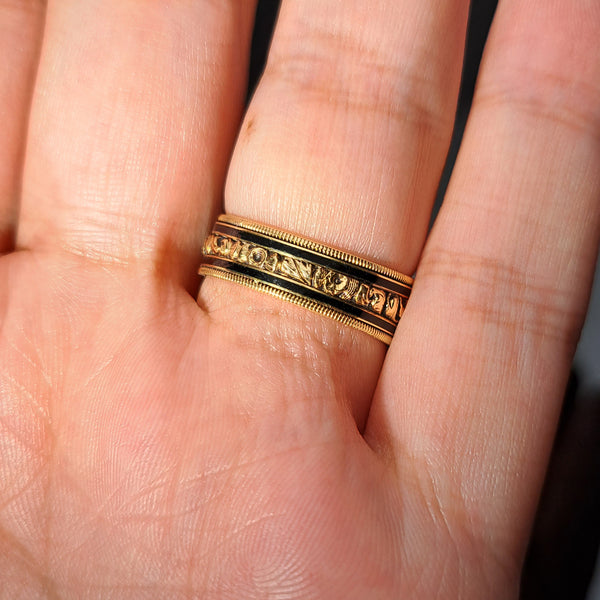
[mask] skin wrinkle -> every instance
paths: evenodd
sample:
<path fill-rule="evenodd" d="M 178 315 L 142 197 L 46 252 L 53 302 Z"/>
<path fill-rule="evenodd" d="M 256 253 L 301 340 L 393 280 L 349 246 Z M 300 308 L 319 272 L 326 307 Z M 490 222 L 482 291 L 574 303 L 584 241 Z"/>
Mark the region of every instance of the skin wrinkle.
<path fill-rule="evenodd" d="M 444 562 L 437 570 L 440 582 L 432 586 L 423 573 L 412 585 L 414 597 L 423 597 L 423 585 L 427 591 L 427 598 L 432 593 L 441 598 L 457 598 L 470 597 L 470 589 L 469 580 L 474 580 L 473 573 L 478 572 L 477 579 L 487 582 L 479 588 L 479 597 L 497 597 L 500 589 L 508 589 L 506 583 L 512 581 L 520 571 L 520 565 L 514 564 L 508 569 L 504 563 L 501 569 L 503 585 L 498 585 L 498 574 L 491 575 L 495 567 L 501 565 L 506 559 L 500 556 L 494 556 L 484 538 L 476 533 L 477 529 L 472 524 L 473 507 L 469 505 L 458 486 L 452 503 L 453 511 L 457 508 L 455 500 L 459 500 L 460 506 L 459 512 L 461 516 L 457 519 L 455 514 L 449 517 L 447 493 L 442 493 L 435 474 L 437 466 L 427 461 L 415 462 L 410 480 L 417 482 L 416 488 L 420 492 L 423 504 L 427 507 L 428 515 L 434 530 L 439 533 L 441 525 L 448 535 L 442 537 L 445 547 L 450 539 L 450 550 L 446 549 Z M 484 565 L 479 562 L 482 555 L 486 556 L 488 563 Z M 453 590 L 453 583 L 456 579 L 459 583 L 459 589 Z M 456 578 L 457 571 L 470 575 Z M 507 592 L 506 598 L 513 597 Z M 418 464 L 423 465 L 419 470 Z"/>
<path fill-rule="evenodd" d="M 13 520 L 15 528 L 21 529 L 20 516 L 23 509 L 27 510 L 36 500 L 40 495 L 39 488 L 44 486 L 44 475 L 48 466 L 46 457 L 43 457 L 31 472 L 27 471 L 11 478 L 5 473 L 3 479 L 3 492 L 0 498 L 0 512 L 4 514 L 4 517 Z M 7 440 L 7 429 L 6 424 L 2 424 L 0 431 L 3 437 L 3 446 L 14 444 L 14 436 L 12 441 Z M 15 459 L 14 453 L 9 450 L 4 454 L 6 459 Z M 18 439 L 19 445 L 23 446 L 23 439 Z M 19 457 L 19 464 L 26 462 Z M 29 448 L 27 454 L 32 454 Z"/>
<path fill-rule="evenodd" d="M 339 107 L 348 112 L 373 113 L 387 119 L 416 124 L 421 129 L 444 138 L 454 118 L 437 95 L 436 81 L 415 66 L 408 71 L 407 66 L 384 63 L 376 50 L 366 51 L 351 38 L 343 44 L 335 35 L 328 32 L 311 31 L 312 39 L 304 46 L 295 48 L 296 54 L 280 51 L 271 56 L 262 78 L 284 83 L 304 102 L 313 102 L 324 105 L 328 109 Z M 331 58 L 339 51 L 338 44 L 342 44 L 342 48 L 346 54 L 356 55 L 357 61 L 348 60 L 349 73 L 332 71 L 335 61 Z M 313 48 L 313 53 L 308 55 L 305 48 Z"/>
<path fill-rule="evenodd" d="M 474 522 L 475 511 L 473 505 L 463 494 L 460 481 L 452 479 L 452 471 L 442 482 L 436 473 L 440 472 L 439 465 L 429 458 L 415 455 L 412 459 L 412 466 L 408 474 L 404 468 L 404 481 L 409 480 L 414 483 L 428 514 L 433 529 L 439 531 L 439 524 L 448 535 L 442 537 L 451 541 L 454 549 L 455 564 L 462 564 L 465 559 L 471 560 L 480 555 L 481 550 L 486 551 L 485 541 L 476 534 L 478 524 Z M 403 464 L 408 464 L 408 460 L 404 460 Z M 465 553 L 465 547 L 470 549 Z"/>
<path fill-rule="evenodd" d="M 488 323 L 494 322 L 507 331 L 521 332 L 525 331 L 537 337 L 546 336 L 565 344 L 568 351 L 575 347 L 578 335 L 574 330 L 572 323 L 580 323 L 585 314 L 581 310 L 574 312 L 565 320 L 565 307 L 569 305 L 570 292 L 566 290 L 560 295 L 557 291 L 553 281 L 533 283 L 527 271 L 519 271 L 516 266 L 498 259 L 488 259 L 476 254 L 456 253 L 428 248 L 420 266 L 421 272 L 426 272 L 428 277 L 434 277 L 440 281 L 447 280 L 466 282 L 463 288 L 467 291 L 459 304 L 460 309 L 472 314 Z"/>
<path fill-rule="evenodd" d="M 269 351 L 269 357 L 284 365 L 288 364 L 293 371 L 300 371 L 301 376 L 298 380 L 311 379 L 316 372 L 326 383 L 329 361 L 328 353 L 323 361 L 323 349 L 339 350 L 348 353 L 349 339 L 354 339 L 358 334 L 353 331 L 342 330 L 333 334 L 323 320 L 315 320 L 309 312 L 276 299 L 267 298 L 244 291 L 253 302 L 249 305 L 244 302 L 225 305 L 218 301 L 218 297 L 204 296 L 205 308 L 215 330 L 226 328 L 226 335 L 233 339 L 232 346 L 241 350 L 251 350 L 257 347 Z M 241 330 L 235 327 L 235 320 L 250 313 L 256 325 L 250 328 Z M 265 365 L 270 361 L 265 359 Z"/>
<path fill-rule="evenodd" d="M 55 584 L 49 576 L 41 570 L 39 563 L 35 559 L 23 543 L 0 525 L 0 542 L 2 546 L 10 544 L 11 555 L 18 555 L 19 565 L 37 584 L 39 588 L 43 589 L 45 600 L 59 600 L 59 596 L 57 592 Z M 22 579 L 22 583 L 26 582 Z M 2 554 L 6 556 L 4 552 Z"/>
<path fill-rule="evenodd" d="M 33 339 L 22 329 L 18 333 L 22 336 L 29 348 L 33 350 L 34 358 L 32 358 L 28 352 L 19 348 L 16 344 L 9 339 L 8 344 L 9 348 L 16 354 L 22 358 L 32 369 L 38 371 L 42 376 L 49 392 L 52 388 L 52 383 L 51 378 L 43 367 L 44 362 L 40 355 L 39 349 L 37 349 Z M 37 403 L 32 393 L 29 393 L 29 398 L 34 402 L 36 407 L 41 414 L 45 414 L 49 422 L 49 415 L 47 415 L 47 408 L 45 411 L 41 404 Z"/>
<path fill-rule="evenodd" d="M 595 110 L 587 112 L 574 105 L 550 104 L 547 99 L 532 97 L 508 87 L 498 87 L 494 89 L 489 86 L 480 90 L 478 94 L 478 111 L 494 110 L 500 107 L 514 112 L 537 121 L 546 120 L 551 123 L 564 126 L 574 133 L 593 138 L 596 142 L 600 142 L 600 117 L 596 117 Z M 600 104 L 600 89 L 590 85 L 587 93 L 582 89 L 578 90 L 591 98 L 590 107 L 594 98 Z M 567 81 L 557 77 L 553 83 L 557 88 L 562 83 L 567 86 Z M 589 119 L 593 113 L 594 119 Z"/>
<path fill-rule="evenodd" d="M 369 35 L 373 27 L 356 28 L 343 17 L 333 10 L 329 17 L 306 19 L 306 13 L 297 10 L 300 16 L 294 27 L 290 26 L 290 16 L 286 19 L 288 28 L 294 35 L 288 34 L 286 30 L 278 31 L 267 64 L 266 72 L 275 71 L 285 80 L 301 89 L 300 97 L 313 96 L 327 98 L 335 103 L 380 112 L 387 118 L 405 119 L 413 113 L 417 122 L 433 124 L 432 130 L 443 129 L 437 126 L 443 117 L 453 121 L 444 95 L 436 85 L 437 79 L 447 74 L 435 70 L 434 50 L 417 36 L 410 38 L 389 36 L 384 39 Z M 436 27 L 429 20 L 434 11 L 423 11 L 422 32 Z M 374 11 L 365 18 L 371 24 L 381 17 Z M 301 45 L 296 44 L 299 34 L 305 42 Z M 406 57 L 404 62 L 399 61 L 400 56 Z M 340 54 L 344 60 L 335 60 Z M 448 125 L 444 118 L 442 125 Z"/>
<path fill-rule="evenodd" d="M 20 382 L 16 377 L 4 372 L 0 378 L 0 383 L 3 383 L 3 388 L 17 390 L 26 397 L 28 401 L 28 405 L 34 409 L 32 412 L 40 419 L 42 420 L 48 431 L 50 434 L 51 430 L 48 412 L 44 408 L 42 404 L 38 403 L 34 394 L 28 390 L 27 386 Z M 4 395 L 8 398 L 8 392 Z"/>
<path fill-rule="evenodd" d="M 36 436 L 43 440 L 43 446 L 38 439 L 31 443 L 43 447 L 40 464 L 30 476 L 27 485 L 21 487 L 17 493 L 8 498 L 0 498 L 4 512 L 22 495 L 32 496 L 32 500 L 27 503 L 28 507 L 34 504 L 49 507 L 47 498 L 52 458 L 51 454 L 54 443 L 54 438 L 52 426 L 51 412 L 49 408 L 44 409 L 40 403 L 35 400 L 34 396 L 30 393 L 30 405 L 34 408 Z M 39 566 L 40 573 L 49 573 L 45 568 L 45 558 L 48 554 L 48 532 L 47 528 L 49 509 L 46 515 L 42 515 L 29 534 L 35 535 L 39 529 L 46 530 L 46 534 L 41 533 L 42 541 L 36 546 L 42 550 L 36 562 Z M 31 367 L 35 369 L 37 373 L 43 373 L 43 369 L 38 368 L 38 364 L 42 360 L 38 357 L 37 363 L 23 351 L 12 346 L 13 351 L 27 358 Z M 13 522 L 13 526 L 18 527 L 18 521 L 15 523 L 15 516 L 9 517 Z M 38 494 L 35 488 L 36 485 L 41 486 Z M 24 444 L 19 434 L 19 444 Z M 3 427 L 6 431 L 6 422 Z M 33 445 L 29 450 L 34 450 Z"/>
<path fill-rule="evenodd" d="M 47 466 L 46 464 L 42 463 L 28 478 L 23 484 L 7 497 L 0 498 L 0 513 L 5 513 L 9 507 L 11 505 L 16 503 L 33 487 L 37 484 Z"/>
<path fill-rule="evenodd" d="M 191 487 L 203 482 L 202 488 L 207 486 L 203 484 L 207 479 L 224 476 L 231 476 L 247 469 L 288 456 L 302 453 L 308 446 L 312 449 L 319 446 L 326 446 L 335 442 L 324 442 L 317 444 L 312 440 L 306 444 L 293 447 L 250 460 L 238 462 L 234 465 L 229 465 L 207 471 L 182 481 L 172 476 L 169 468 L 169 475 L 163 482 L 150 484 L 147 488 L 143 488 L 128 501 L 135 504 L 142 498 L 158 489 L 171 486 L 175 483 L 180 487 L 195 484 Z M 148 514 L 138 515 L 133 515 L 133 518 L 168 518 L 181 515 L 177 513 L 169 512 L 159 516 L 154 512 Z M 200 505 L 191 508 L 190 510 L 196 510 L 209 502 L 220 501 L 223 497 L 223 491 L 202 500 Z M 106 506 L 111 498 L 107 498 L 104 506 Z M 120 512 L 121 508 L 117 507 L 116 511 Z M 190 512 L 186 509 L 183 514 Z"/>
<path fill-rule="evenodd" d="M 264 524 L 279 517 L 287 516 L 287 512 L 275 513 L 270 512 L 262 516 L 255 517 L 235 526 L 233 530 L 224 535 L 219 536 L 219 541 L 209 547 L 204 554 L 195 555 L 196 564 L 203 562 L 206 558 L 210 557 L 223 546 L 228 545 L 242 534 L 248 533 L 246 532 L 256 527 L 263 528 Z M 239 547 L 239 542 L 234 546 Z"/>
<path fill-rule="evenodd" d="M 43 481 L 43 489 L 40 509 L 42 537 L 40 546 L 42 550 L 41 563 L 41 572 L 47 574 L 52 573 L 50 566 L 52 561 L 53 541 L 53 509 L 54 505 L 53 488 L 55 469 L 54 464 L 57 439 L 52 435 L 47 442 L 47 461 L 46 476 Z M 49 401 L 49 420 L 52 422 L 52 408 Z"/>
<path fill-rule="evenodd" d="M 594 56 L 586 51 L 588 40 L 594 44 L 598 36 L 595 16 L 591 9 L 583 7 L 583 2 L 575 5 L 555 3 L 557 14 L 553 19 L 536 19 L 532 21 L 532 30 L 527 31 L 513 27 L 505 27 L 502 34 L 496 34 L 496 44 L 504 50 L 494 56 L 495 78 L 483 77 L 479 83 L 475 101 L 485 107 L 503 104 L 518 112 L 563 124 L 576 132 L 591 136 L 597 140 L 600 133 L 600 114 L 597 109 L 600 103 L 600 88 L 597 75 L 598 66 Z M 519 60 L 519 50 L 525 50 L 529 55 L 528 61 Z M 574 30 L 578 32 L 577 40 L 571 35 Z M 548 33 L 557 33 L 555 39 Z"/>
<path fill-rule="evenodd" d="M 129 505 L 136 506 L 142 498 L 162 488 L 171 488 L 176 485 L 180 487 L 189 486 L 193 488 L 207 479 L 217 476 L 230 475 L 253 466 L 262 464 L 266 461 L 275 460 L 292 453 L 300 452 L 305 449 L 305 444 L 272 454 L 267 457 L 261 457 L 208 471 L 183 481 L 173 471 L 173 467 L 169 467 L 162 481 L 154 482 L 147 487 L 142 489 L 135 495 L 127 500 Z M 183 512 L 170 511 L 162 515 L 157 515 L 154 511 L 146 514 L 139 514 L 135 513 L 128 515 L 126 519 L 169 518 L 183 515 L 197 510 L 209 502 L 216 501 L 223 497 L 222 492 L 207 499 L 195 495 L 201 503 L 195 506 L 186 507 Z M 101 507 L 102 511 L 107 507 L 119 490 L 117 490 L 108 496 Z M 122 512 L 122 507 L 117 506 L 112 512 Z M 166 495 L 173 499 L 178 494 L 174 492 Z M 306 446 L 315 447 L 314 442 L 307 442 Z"/>
<path fill-rule="evenodd" d="M 230 546 L 234 549 L 227 564 L 227 571 L 226 581 L 231 581 L 234 585 L 237 580 L 247 582 L 242 585 L 243 593 L 237 592 L 244 597 L 268 597 L 277 592 L 267 583 L 268 589 L 257 588 L 257 569 L 264 569 L 265 565 L 260 561 L 256 560 L 256 553 L 264 554 L 263 541 L 256 548 L 256 540 L 268 540 L 266 532 L 259 535 L 248 535 L 256 526 L 260 526 L 261 530 L 265 530 L 265 523 L 274 522 L 266 530 L 277 530 L 277 523 L 283 518 L 287 518 L 287 510 L 276 513 L 260 514 L 265 510 L 261 507 L 256 508 L 260 508 L 259 515 L 248 520 L 244 519 L 230 532 L 224 537 L 220 535 L 217 545 L 213 543 L 209 552 L 201 558 L 207 558 L 214 553 L 214 549 L 225 545 Z M 278 569 L 284 568 L 289 571 L 289 561 L 297 562 L 296 558 L 287 555 L 294 550 L 291 544 L 286 542 L 268 568 L 272 569 L 281 562 L 285 560 Z M 222 582 L 212 591 L 220 598 L 225 597 L 224 582 Z M 290 527 L 283 523 L 280 528 L 290 532 Z M 247 556 L 242 559 L 244 547 L 248 549 Z M 247 579 L 251 573 L 251 581 Z M 219 560 L 217 555 L 213 560 Z M 219 569 L 224 565 L 218 564 Z M 303 569 L 302 565 L 298 568 Z"/>
<path fill-rule="evenodd" d="M 104 536 L 111 534 L 107 532 L 115 531 L 110 542 L 111 552 L 117 547 L 125 546 L 128 536 L 132 541 L 140 538 L 137 529 L 132 536 L 120 520 L 116 522 L 108 515 L 99 510 L 95 514 L 82 516 L 78 521 L 73 522 L 69 530 L 61 532 L 63 540 L 70 537 L 76 532 L 78 543 L 69 546 L 61 553 L 59 543 L 54 546 L 52 558 L 52 568 L 49 572 L 55 573 L 55 578 L 61 587 L 68 587 L 70 581 L 73 585 L 77 580 L 73 578 L 74 572 L 72 565 L 73 561 L 76 563 L 81 552 L 85 552 L 91 543 L 102 556 L 105 551 L 102 542 Z M 70 477 L 66 471 L 63 475 L 63 491 L 78 492 L 80 497 L 79 502 L 86 507 L 93 504 L 89 495 L 80 483 L 77 477 Z M 56 505 L 64 512 L 64 508 L 60 503 Z M 81 573 L 82 581 L 86 580 L 85 575 Z M 107 528 L 106 535 L 103 528 Z M 93 584 L 93 580 L 86 583 Z"/>

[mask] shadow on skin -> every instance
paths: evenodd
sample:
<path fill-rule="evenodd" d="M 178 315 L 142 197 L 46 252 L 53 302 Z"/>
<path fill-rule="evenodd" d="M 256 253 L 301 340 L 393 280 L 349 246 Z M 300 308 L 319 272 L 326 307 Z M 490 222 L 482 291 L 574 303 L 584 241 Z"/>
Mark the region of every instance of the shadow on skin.
<path fill-rule="evenodd" d="M 555 599 L 584 600 L 594 572 L 596 558 L 600 545 L 600 491 L 600 390 L 582 393 L 578 388 L 577 375 L 573 374 L 567 392 L 556 439 L 522 577 L 521 600 L 551 600 Z"/>

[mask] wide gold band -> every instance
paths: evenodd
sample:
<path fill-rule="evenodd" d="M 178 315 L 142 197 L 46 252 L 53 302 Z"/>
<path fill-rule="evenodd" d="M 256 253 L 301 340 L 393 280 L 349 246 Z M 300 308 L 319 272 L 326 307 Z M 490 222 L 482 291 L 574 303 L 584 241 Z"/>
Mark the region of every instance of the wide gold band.
<path fill-rule="evenodd" d="M 221 214 L 203 246 L 203 262 L 199 270 L 200 274 L 235 282 L 304 307 L 370 334 L 386 344 L 390 343 L 411 291 L 413 279 L 389 268 L 300 236 L 243 218 Z"/>

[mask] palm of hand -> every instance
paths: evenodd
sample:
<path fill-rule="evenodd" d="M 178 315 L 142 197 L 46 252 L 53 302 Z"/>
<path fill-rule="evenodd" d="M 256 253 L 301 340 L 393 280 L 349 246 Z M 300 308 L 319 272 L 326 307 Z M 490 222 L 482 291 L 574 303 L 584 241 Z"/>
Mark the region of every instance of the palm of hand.
<path fill-rule="evenodd" d="M 2 396 L 9 409 L 3 420 L 3 455 L 12 457 L 4 466 L 3 478 L 12 494 L 3 498 L 17 535 L 28 542 L 17 546 L 9 574 L 27 596 L 67 584 L 69 593 L 76 596 L 91 592 L 126 597 L 197 594 L 204 598 L 247 598 L 283 594 L 292 597 L 391 597 L 403 590 L 426 593 L 457 587 L 462 560 L 473 561 L 469 568 L 481 568 L 470 539 L 454 537 L 458 531 L 436 529 L 444 518 L 419 486 L 419 478 L 398 481 L 393 469 L 367 445 L 333 386 L 306 386 L 311 369 L 328 370 L 323 362 L 295 364 L 296 379 L 279 375 L 296 359 L 253 344 L 235 344 L 235 332 L 205 319 L 187 293 L 178 289 L 167 291 L 128 272 L 114 274 L 101 267 L 92 271 L 77 259 L 67 266 L 50 257 L 36 260 L 25 252 L 3 262 L 3 275 L 11 282 L 0 355 L 4 365 L 15 366 L 14 377 L 2 380 Z M 422 560 L 433 542 L 446 567 L 433 556 Z M 55 275 L 68 271 L 69 280 Z"/>

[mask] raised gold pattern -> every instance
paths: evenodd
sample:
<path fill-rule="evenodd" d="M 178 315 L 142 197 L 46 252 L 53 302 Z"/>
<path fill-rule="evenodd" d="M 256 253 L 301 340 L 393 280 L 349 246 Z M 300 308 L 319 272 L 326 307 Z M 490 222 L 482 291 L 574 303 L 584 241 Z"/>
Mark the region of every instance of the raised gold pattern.
<path fill-rule="evenodd" d="M 412 278 L 375 263 L 299 236 L 238 217 L 222 215 L 203 245 L 204 261 L 198 273 L 235 282 L 293 303 L 361 330 L 388 344 L 401 317 L 412 286 Z"/>
<path fill-rule="evenodd" d="M 228 272 L 221 269 L 212 267 L 209 265 L 203 265 L 200 269 L 200 274 L 204 276 L 212 276 L 216 278 L 237 283 L 258 291 L 265 293 L 277 298 L 297 305 L 310 310 L 319 314 L 333 319 L 347 326 L 351 326 L 372 336 L 388 345 L 391 343 L 392 336 L 371 325 L 317 302 L 258 281 L 246 276 Z"/>
<path fill-rule="evenodd" d="M 241 217 L 223 214 L 219 217 L 218 222 L 226 223 L 265 235 L 294 245 L 359 267 L 404 283 L 411 287 L 413 283 L 413 278 L 385 266 L 367 260 L 363 258 L 323 244 L 287 231 L 281 230 Z"/>

